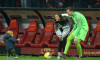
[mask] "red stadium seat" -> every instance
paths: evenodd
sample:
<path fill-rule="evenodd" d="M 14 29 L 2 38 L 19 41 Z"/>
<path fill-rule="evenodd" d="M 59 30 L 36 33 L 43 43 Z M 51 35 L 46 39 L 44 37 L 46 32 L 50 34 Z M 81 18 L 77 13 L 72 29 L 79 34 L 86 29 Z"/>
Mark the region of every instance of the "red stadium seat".
<path fill-rule="evenodd" d="M 47 22 L 47 23 L 44 30 L 45 32 L 43 37 L 41 41 L 42 47 L 48 47 L 48 43 L 49 45 L 51 38 L 52 40 L 54 30 L 54 26 L 53 22 Z"/>
<path fill-rule="evenodd" d="M 31 22 L 27 30 L 27 34 L 25 39 L 23 43 L 25 46 L 31 46 L 32 43 L 35 43 L 35 38 L 37 30 L 37 22 Z"/>
<path fill-rule="evenodd" d="M 15 19 L 11 19 L 9 27 L 6 28 L 7 32 L 8 30 L 13 31 L 13 37 L 16 39 L 18 36 L 18 32 L 19 28 L 17 22 L 17 20 Z M 4 40 L 5 42 L 5 39 Z"/>
<path fill-rule="evenodd" d="M 95 38 L 96 36 L 96 32 L 97 34 L 96 28 L 92 30 L 91 33 L 92 35 L 89 41 L 91 44 L 92 46 L 94 43 Z"/>
<path fill-rule="evenodd" d="M 35 44 L 32 44 L 31 47 L 48 47 L 48 43 L 49 45 L 51 38 L 52 40 L 54 30 L 54 26 L 53 22 L 47 22 L 46 27 L 45 25 L 45 29 L 41 30 L 39 31 L 41 31 L 39 36 L 38 34 L 35 40 Z M 41 39 L 40 40 L 40 38 L 41 38 Z"/>
<path fill-rule="evenodd" d="M 16 19 L 11 19 L 10 24 L 8 28 L 8 30 L 15 32 L 14 33 L 13 37 L 16 39 L 18 37 L 18 33 L 19 27 Z"/>
<path fill-rule="evenodd" d="M 96 30 L 97 32 L 95 37 L 94 44 L 96 47 L 96 48 L 100 48 L 100 20 L 97 24 Z"/>

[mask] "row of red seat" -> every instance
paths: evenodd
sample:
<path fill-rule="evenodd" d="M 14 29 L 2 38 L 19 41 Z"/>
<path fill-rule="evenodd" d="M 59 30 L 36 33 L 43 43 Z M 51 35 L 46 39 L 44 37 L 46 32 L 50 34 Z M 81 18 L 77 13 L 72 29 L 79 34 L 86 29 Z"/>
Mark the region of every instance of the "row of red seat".
<path fill-rule="evenodd" d="M 47 22 L 47 23 L 44 29 L 38 29 L 37 26 L 37 22 L 30 22 L 29 27 L 23 30 L 19 29 L 17 22 L 17 20 L 15 19 L 11 19 L 11 21 L 9 27 L 5 28 L 7 29 L 2 29 L 0 24 L 0 30 L 1 32 L 5 32 L 9 30 L 13 31 L 14 33 L 14 38 L 17 39 L 17 38 L 21 39 L 20 42 L 15 44 L 16 47 L 58 47 L 58 44 L 59 40 L 57 36 L 56 35 L 55 33 L 54 35 L 54 26 L 53 22 Z M 97 23 L 97 27 L 91 31 L 90 30 L 90 24 L 88 21 L 89 30 L 85 39 L 85 41 L 81 41 L 80 44 L 81 44 L 83 48 L 100 48 L 100 41 L 99 43 L 100 39 L 99 41 L 100 31 L 100 22 Z M 0 43 L 0 46 L 5 46 L 5 43 Z M 71 45 L 71 48 L 76 48 L 75 45 Z M 88 39 L 91 45 L 88 45 L 88 43 L 87 45 Z M 92 36 L 90 37 L 90 41 L 89 39 L 89 35 L 92 34 Z M 53 44 L 50 42 L 54 41 L 54 43 Z M 5 42 L 6 42 L 5 38 L 4 41 Z M 1 34 L 2 36 L 2 33 Z"/>
<path fill-rule="evenodd" d="M 21 32 L 19 31 L 21 31 L 18 26 L 17 21 L 16 19 L 11 19 L 11 21 L 9 27 L 8 27 L 2 31 L 4 32 L 10 30 L 14 32 L 14 35 L 13 35 L 15 39 L 19 38 L 20 40 L 20 42 L 15 44 L 16 47 L 58 47 L 58 43 L 59 39 L 58 38 L 54 33 L 54 26 L 53 22 L 48 22 L 45 27 L 45 29 L 38 29 L 37 26 L 37 22 L 30 22 L 29 27 L 25 29 Z M 0 43 L 0 46 L 5 46 L 5 43 Z M 52 44 L 51 41 L 54 40 L 55 44 Z M 5 42 L 6 42 L 5 38 L 4 41 Z"/>

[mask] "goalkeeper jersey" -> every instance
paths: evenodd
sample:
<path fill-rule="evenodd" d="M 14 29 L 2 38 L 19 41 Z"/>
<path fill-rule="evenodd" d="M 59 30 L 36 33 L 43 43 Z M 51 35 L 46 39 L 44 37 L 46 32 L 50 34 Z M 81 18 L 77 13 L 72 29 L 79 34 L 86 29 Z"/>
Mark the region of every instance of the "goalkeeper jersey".
<path fill-rule="evenodd" d="M 74 27 L 73 27 L 72 31 L 75 31 L 76 30 L 75 34 L 76 33 L 74 36 L 77 37 L 80 35 L 80 32 L 87 31 L 88 31 L 88 25 L 86 19 L 83 14 L 82 14 L 78 12 L 74 12 L 74 15 L 72 17 L 75 23 Z M 83 32 L 83 34 L 84 34 L 84 33 Z"/>

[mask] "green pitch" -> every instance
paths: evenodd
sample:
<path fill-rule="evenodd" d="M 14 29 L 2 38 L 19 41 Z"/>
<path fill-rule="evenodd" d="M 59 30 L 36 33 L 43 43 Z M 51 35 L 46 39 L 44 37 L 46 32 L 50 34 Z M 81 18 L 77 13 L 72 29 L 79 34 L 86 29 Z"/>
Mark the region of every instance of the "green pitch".
<path fill-rule="evenodd" d="M 62 59 L 58 59 L 56 58 L 58 57 L 54 56 L 50 59 L 44 59 L 44 57 L 42 56 L 27 56 L 21 55 L 23 56 L 18 56 L 19 58 L 14 60 L 16 60 L 100 60 L 100 57 L 85 57 L 82 59 L 78 59 L 74 57 L 67 57 L 64 59 L 60 58 Z M 6 56 L 0 56 L 0 60 L 13 60 L 15 59 L 11 56 L 10 59 L 7 59 Z"/>

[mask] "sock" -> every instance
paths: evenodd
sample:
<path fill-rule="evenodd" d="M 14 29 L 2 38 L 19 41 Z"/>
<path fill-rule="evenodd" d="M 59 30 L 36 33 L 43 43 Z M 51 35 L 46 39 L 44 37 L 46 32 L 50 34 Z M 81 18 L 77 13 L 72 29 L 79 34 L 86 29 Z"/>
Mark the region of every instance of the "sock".
<path fill-rule="evenodd" d="M 58 52 L 58 56 L 61 56 L 62 55 L 61 52 Z"/>

